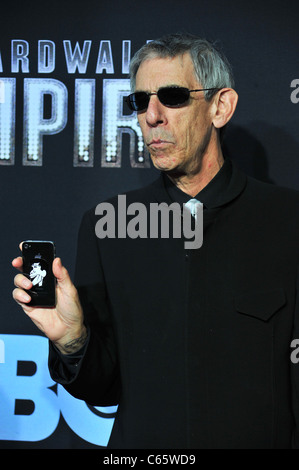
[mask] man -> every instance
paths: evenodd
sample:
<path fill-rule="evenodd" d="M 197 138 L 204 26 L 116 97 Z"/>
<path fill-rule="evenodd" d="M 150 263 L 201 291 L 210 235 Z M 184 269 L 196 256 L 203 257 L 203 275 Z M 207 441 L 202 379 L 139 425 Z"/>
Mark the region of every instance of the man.
<path fill-rule="evenodd" d="M 225 58 L 207 41 L 187 35 L 171 35 L 143 46 L 131 62 L 132 95 L 128 98 L 129 106 L 138 111 L 138 121 L 155 167 L 162 171 L 160 178 L 145 188 L 127 193 L 127 204 L 139 202 L 149 209 L 151 203 L 179 203 L 183 206 L 192 197 L 203 203 L 203 246 L 198 249 L 185 249 L 184 238 L 96 238 L 95 227 L 99 219 L 93 210 L 85 214 L 79 233 L 75 288 L 59 258 L 53 262 L 53 271 L 58 280 L 56 310 L 34 309 L 26 305 L 30 298 L 23 289 L 32 286 L 20 273 L 15 277 L 14 298 L 50 340 L 49 366 L 53 379 L 63 384 L 70 393 L 94 405 L 119 405 L 109 444 L 110 448 L 288 448 L 298 445 L 297 433 L 299 369 L 290 362 L 290 342 L 298 333 L 298 303 L 296 312 L 298 244 L 298 193 L 259 182 L 244 175 L 221 153 L 220 132 L 233 115 L 237 102 L 230 66 Z M 13 261 L 14 267 L 21 268 L 21 257 Z M 117 197 L 110 201 L 117 210 Z"/>

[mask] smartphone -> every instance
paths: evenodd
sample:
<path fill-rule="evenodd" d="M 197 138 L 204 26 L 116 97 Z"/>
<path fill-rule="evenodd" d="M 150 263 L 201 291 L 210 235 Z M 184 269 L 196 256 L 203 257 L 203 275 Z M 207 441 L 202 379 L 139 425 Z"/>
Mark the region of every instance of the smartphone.
<path fill-rule="evenodd" d="M 26 291 L 31 297 L 31 301 L 27 305 L 33 306 L 50 307 L 54 307 L 56 303 L 56 279 L 53 274 L 52 268 L 52 264 L 55 257 L 55 244 L 51 241 L 27 240 L 22 243 L 23 274 L 31 280 L 33 287 Z"/>

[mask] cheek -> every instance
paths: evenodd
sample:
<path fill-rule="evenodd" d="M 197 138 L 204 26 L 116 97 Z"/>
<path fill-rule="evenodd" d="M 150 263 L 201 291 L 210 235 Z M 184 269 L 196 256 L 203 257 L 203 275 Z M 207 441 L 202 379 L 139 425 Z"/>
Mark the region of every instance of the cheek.
<path fill-rule="evenodd" d="M 202 128 L 202 124 L 203 124 L 201 119 L 199 119 L 198 113 L 192 112 L 191 114 L 189 113 L 182 115 L 174 121 L 173 126 L 175 130 L 178 142 L 180 147 L 186 148 L 190 148 L 198 138 Z"/>
<path fill-rule="evenodd" d="M 179 134 L 177 136 L 177 151 L 180 153 L 188 154 L 195 143 L 196 139 L 197 141 L 198 132 L 192 125 L 186 126 L 186 123 L 183 124 L 185 125 L 181 127 L 180 130 Z"/>
<path fill-rule="evenodd" d="M 187 138 L 187 141 L 189 148 L 195 148 L 200 146 L 203 139 L 207 132 L 209 128 L 209 124 L 208 119 L 200 118 L 196 116 L 190 125 L 188 129 L 186 134 Z"/>

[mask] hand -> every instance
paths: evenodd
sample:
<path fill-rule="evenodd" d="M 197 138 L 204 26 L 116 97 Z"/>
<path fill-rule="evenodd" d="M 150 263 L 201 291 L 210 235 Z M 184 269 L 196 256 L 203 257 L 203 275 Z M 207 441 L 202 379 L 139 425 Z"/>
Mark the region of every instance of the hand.
<path fill-rule="evenodd" d="M 35 324 L 58 348 L 62 353 L 67 354 L 74 352 L 80 349 L 86 340 L 87 334 L 83 321 L 84 321 L 83 313 L 77 291 L 71 280 L 67 270 L 62 264 L 60 258 L 55 258 L 52 267 L 53 273 L 57 280 L 56 293 L 57 302 L 55 308 L 36 307 L 27 305 L 31 298 L 24 290 L 32 288 L 32 282 L 22 274 L 17 274 L 14 279 L 14 283 L 16 287 L 13 292 L 13 297 Z M 21 271 L 23 263 L 21 257 L 17 257 L 12 261 L 12 265 Z"/>

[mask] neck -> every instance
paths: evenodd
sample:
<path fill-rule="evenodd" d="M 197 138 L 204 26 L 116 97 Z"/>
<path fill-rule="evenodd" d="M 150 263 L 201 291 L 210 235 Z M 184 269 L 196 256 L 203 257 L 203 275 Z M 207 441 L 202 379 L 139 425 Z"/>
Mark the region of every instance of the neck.
<path fill-rule="evenodd" d="M 210 155 L 206 155 L 202 158 L 199 170 L 193 174 L 192 172 L 188 173 L 173 175 L 175 174 L 170 175 L 170 174 L 167 175 L 171 180 L 178 188 L 192 197 L 195 197 L 214 177 L 218 172 L 224 163 L 224 159 L 221 150 L 216 157 L 211 157 Z"/>

